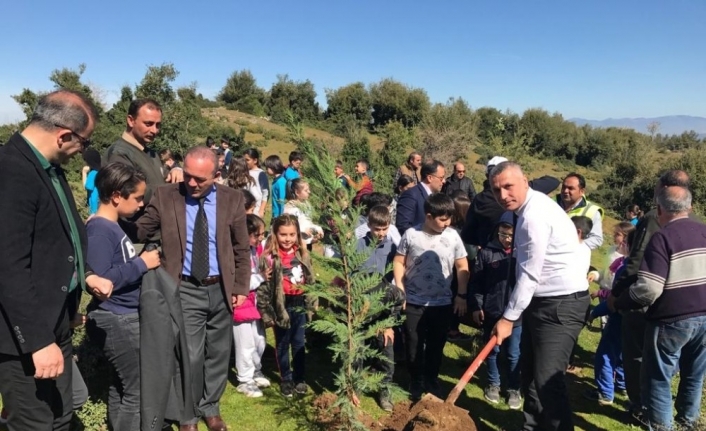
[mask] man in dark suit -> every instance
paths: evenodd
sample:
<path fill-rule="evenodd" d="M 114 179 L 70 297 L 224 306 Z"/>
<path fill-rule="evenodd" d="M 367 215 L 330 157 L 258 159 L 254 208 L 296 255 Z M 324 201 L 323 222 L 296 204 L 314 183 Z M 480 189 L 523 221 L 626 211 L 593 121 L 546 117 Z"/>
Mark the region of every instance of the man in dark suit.
<path fill-rule="evenodd" d="M 87 289 L 102 298 L 107 298 L 112 290 L 112 282 L 94 275 L 85 264 L 86 232 L 60 164 L 64 163 L 87 147 L 97 119 L 97 113 L 92 103 L 81 94 L 65 90 L 46 94 L 39 100 L 28 125 L 21 133 L 15 133 L 0 151 L 0 201 L 4 207 L 0 214 L 0 389 L 4 405 L 9 411 L 8 425 L 10 430 L 68 430 L 72 415 L 72 353 L 70 320 L 76 312 L 81 290 Z"/>
<path fill-rule="evenodd" d="M 219 401 L 226 387 L 232 338 L 231 331 L 233 308 L 243 303 L 249 291 L 250 270 L 250 253 L 243 197 L 240 191 L 214 183 L 219 176 L 216 155 L 206 147 L 194 147 L 184 157 L 184 183 L 168 185 L 157 189 L 144 214 L 136 221 L 137 239 L 144 240 L 161 229 L 163 258 L 162 267 L 176 280 L 180 280 L 180 295 L 191 365 L 192 384 L 199 410 L 211 431 L 226 431 L 226 425 L 220 416 Z M 181 419 L 180 431 L 196 431 L 199 417 Z"/>
<path fill-rule="evenodd" d="M 422 164 L 421 170 L 421 182 L 414 187 L 403 192 L 399 198 L 397 205 L 396 225 L 401 236 L 409 228 L 423 223 L 425 219 L 424 204 L 427 197 L 431 194 L 441 192 L 446 179 L 444 165 L 439 161 L 433 160 Z"/>

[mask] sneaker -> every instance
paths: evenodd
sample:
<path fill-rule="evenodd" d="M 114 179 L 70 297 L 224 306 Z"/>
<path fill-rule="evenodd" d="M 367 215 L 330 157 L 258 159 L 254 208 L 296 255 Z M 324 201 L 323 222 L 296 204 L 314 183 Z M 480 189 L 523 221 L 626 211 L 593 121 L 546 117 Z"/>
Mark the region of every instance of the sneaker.
<path fill-rule="evenodd" d="M 604 406 L 613 404 L 613 399 L 607 397 L 602 394 L 597 390 L 589 390 L 584 393 L 584 398 L 594 401 L 597 401 L 599 405 L 603 405 Z"/>
<path fill-rule="evenodd" d="M 490 385 L 484 391 L 484 395 L 485 399 L 494 404 L 498 404 L 500 400 L 500 386 Z"/>
<path fill-rule="evenodd" d="M 280 387 L 281 393 L 284 397 L 289 398 L 293 397 L 294 391 L 294 383 L 291 381 L 285 381 L 281 383 Z"/>
<path fill-rule="evenodd" d="M 267 388 L 271 386 L 271 382 L 266 378 L 263 376 L 257 376 L 253 379 L 258 388 Z"/>
<path fill-rule="evenodd" d="M 519 390 L 507 390 L 508 394 L 507 403 L 510 409 L 514 410 L 518 410 L 521 408 L 522 404 L 522 399 Z"/>
<path fill-rule="evenodd" d="M 422 396 L 423 390 L 423 386 L 421 382 L 412 382 L 410 385 L 410 399 L 412 402 L 416 402 L 420 400 Z"/>
<path fill-rule="evenodd" d="M 382 389 L 378 395 L 378 402 L 381 409 L 387 412 L 392 412 L 394 406 L 392 402 L 391 395 L 388 389 L 384 388 L 386 389 Z"/>
<path fill-rule="evenodd" d="M 298 383 L 294 386 L 294 392 L 298 395 L 305 395 L 308 391 L 308 387 L 306 383 L 302 382 Z"/>
<path fill-rule="evenodd" d="M 236 389 L 239 392 L 250 398 L 256 398 L 264 396 L 262 392 L 258 387 L 254 381 L 250 381 L 252 382 L 247 382 L 239 384 Z"/>

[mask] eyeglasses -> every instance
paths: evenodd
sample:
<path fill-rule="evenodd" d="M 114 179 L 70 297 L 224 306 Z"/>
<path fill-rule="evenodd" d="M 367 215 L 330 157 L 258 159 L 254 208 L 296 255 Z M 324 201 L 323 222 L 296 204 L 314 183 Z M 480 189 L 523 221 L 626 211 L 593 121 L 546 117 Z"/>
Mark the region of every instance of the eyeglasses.
<path fill-rule="evenodd" d="M 72 135 L 76 136 L 78 139 L 83 148 L 87 148 L 88 147 L 92 144 L 91 140 L 80 135 L 72 130 L 72 129 L 62 125 L 58 124 L 55 123 L 54 126 L 61 129 L 65 129 L 70 131 Z"/>
<path fill-rule="evenodd" d="M 509 234 L 499 233 L 499 237 L 505 239 L 511 239 L 513 238 L 513 234 Z"/>
<path fill-rule="evenodd" d="M 429 175 L 441 181 L 442 182 L 446 181 L 445 180 L 445 177 L 443 176 Z"/>

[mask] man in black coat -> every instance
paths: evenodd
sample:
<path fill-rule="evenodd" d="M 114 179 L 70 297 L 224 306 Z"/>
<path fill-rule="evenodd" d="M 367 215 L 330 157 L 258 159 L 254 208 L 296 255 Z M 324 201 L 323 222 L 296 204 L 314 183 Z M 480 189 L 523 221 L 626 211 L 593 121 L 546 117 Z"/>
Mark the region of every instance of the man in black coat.
<path fill-rule="evenodd" d="M 476 191 L 472 179 L 466 175 L 466 169 L 464 163 L 457 162 L 454 166 L 454 171 L 452 175 L 447 178 L 443 188 L 443 192 L 451 197 L 457 191 L 462 191 L 469 199 L 471 202 L 476 197 Z"/>
<path fill-rule="evenodd" d="M 21 133 L 15 133 L 0 151 L 0 201 L 4 207 L 0 214 L 0 389 L 4 405 L 9 411 L 8 425 L 11 430 L 33 431 L 68 430 L 72 414 L 72 347 L 69 321 L 77 308 L 82 289 L 104 298 L 112 292 L 112 282 L 94 275 L 84 263 L 87 240 L 84 225 L 77 211 L 71 191 L 60 166 L 87 147 L 97 119 L 95 107 L 83 95 L 63 89 L 43 96 L 39 101 L 28 125 Z"/>
<path fill-rule="evenodd" d="M 483 189 L 474 199 L 468 211 L 466 219 L 466 223 L 461 233 L 461 237 L 464 243 L 480 247 L 485 247 L 489 241 L 493 230 L 505 210 L 497 201 L 493 194 L 488 179 L 483 184 Z M 561 182 L 559 179 L 549 176 L 546 176 L 529 181 L 530 188 L 543 193 L 548 194 L 557 188 Z M 487 164 L 486 176 L 487 176 L 496 165 L 507 161 L 505 157 L 497 156 L 491 159 Z"/>

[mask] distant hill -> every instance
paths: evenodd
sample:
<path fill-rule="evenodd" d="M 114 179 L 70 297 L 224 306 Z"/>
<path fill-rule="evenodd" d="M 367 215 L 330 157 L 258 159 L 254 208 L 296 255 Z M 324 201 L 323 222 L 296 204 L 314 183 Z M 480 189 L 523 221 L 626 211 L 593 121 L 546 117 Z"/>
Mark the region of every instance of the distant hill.
<path fill-rule="evenodd" d="M 573 118 L 568 120 L 580 125 L 587 124 L 596 127 L 616 127 L 631 128 L 642 133 L 648 133 L 647 127 L 650 123 L 657 122 L 660 124 L 657 133 L 666 134 L 679 134 L 689 131 L 694 130 L 703 137 L 706 136 L 706 118 L 693 116 L 681 115 L 649 118 L 620 118 L 618 119 L 610 118 L 603 120 L 590 120 L 578 118 Z"/>

